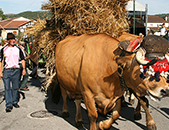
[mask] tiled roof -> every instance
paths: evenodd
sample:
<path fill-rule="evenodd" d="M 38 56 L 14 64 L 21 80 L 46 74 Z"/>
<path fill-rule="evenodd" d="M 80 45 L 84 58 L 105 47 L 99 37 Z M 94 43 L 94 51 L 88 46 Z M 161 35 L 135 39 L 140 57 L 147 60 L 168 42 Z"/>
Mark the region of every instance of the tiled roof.
<path fill-rule="evenodd" d="M 148 23 L 169 23 L 169 21 L 165 21 L 164 19 L 159 16 L 148 16 Z"/>
<path fill-rule="evenodd" d="M 14 19 L 10 18 L 2 21 L 0 21 L 0 25 L 5 29 L 17 28 L 23 24 L 27 23 L 29 21 L 15 21 L 13 20 L 17 18 L 12 18 Z M 1 30 L 1 26 L 0 28 Z"/>

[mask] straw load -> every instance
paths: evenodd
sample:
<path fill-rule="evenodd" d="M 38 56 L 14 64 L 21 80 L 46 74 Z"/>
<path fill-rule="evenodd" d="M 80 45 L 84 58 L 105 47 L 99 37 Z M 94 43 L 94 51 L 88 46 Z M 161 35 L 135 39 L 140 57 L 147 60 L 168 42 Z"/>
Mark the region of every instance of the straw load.
<path fill-rule="evenodd" d="M 46 17 L 46 21 L 38 20 L 32 28 L 28 29 L 26 33 L 29 35 L 33 36 L 34 40 L 35 41 L 33 46 L 37 49 L 36 50 L 39 54 L 42 53 L 46 56 L 48 62 L 47 62 L 46 66 L 54 68 L 55 51 L 55 47 L 59 41 L 63 40 L 67 35 L 80 35 L 85 33 L 92 34 L 101 33 L 105 33 L 113 37 L 117 38 L 124 32 L 129 29 L 128 28 L 127 17 L 127 12 L 125 8 L 126 5 L 129 0 L 49 0 L 48 3 L 43 4 L 42 7 L 43 10 L 49 10 L 52 14 L 52 18 L 48 19 Z"/>

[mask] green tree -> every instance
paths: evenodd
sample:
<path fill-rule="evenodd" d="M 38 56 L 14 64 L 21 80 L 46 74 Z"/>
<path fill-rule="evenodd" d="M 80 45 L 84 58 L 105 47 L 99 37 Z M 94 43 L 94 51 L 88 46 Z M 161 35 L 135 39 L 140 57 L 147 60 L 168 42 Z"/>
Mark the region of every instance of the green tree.
<path fill-rule="evenodd" d="M 35 19 L 39 18 L 43 20 L 43 19 L 47 18 L 51 18 L 52 16 L 51 12 L 47 11 L 34 11 L 36 12 L 28 11 L 24 11 L 26 12 L 22 12 L 18 14 L 7 14 L 5 15 L 9 18 L 24 17 L 30 19 Z"/>
<path fill-rule="evenodd" d="M 0 16 L 2 19 L 3 20 L 7 19 L 6 15 L 4 15 L 4 13 L 0 7 Z"/>

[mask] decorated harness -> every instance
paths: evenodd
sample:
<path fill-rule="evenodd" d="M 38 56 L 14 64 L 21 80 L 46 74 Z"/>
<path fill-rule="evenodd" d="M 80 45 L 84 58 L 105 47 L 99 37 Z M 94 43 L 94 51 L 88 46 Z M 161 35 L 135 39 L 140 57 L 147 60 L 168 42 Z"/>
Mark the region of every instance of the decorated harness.
<path fill-rule="evenodd" d="M 151 77 L 150 78 L 149 80 L 151 81 L 156 80 L 158 83 L 160 80 L 160 76 L 165 77 L 167 79 L 169 79 L 169 62 L 166 57 L 163 57 L 163 59 L 158 58 L 158 60 L 152 65 L 148 66 L 140 65 L 140 70 L 141 72 L 140 77 L 144 79 L 147 77 Z M 145 57 L 145 60 L 149 61 L 151 60 Z M 167 55 L 169 54 L 166 54 L 167 58 L 168 57 Z"/>
<path fill-rule="evenodd" d="M 148 64 L 141 63 L 137 60 L 139 64 L 140 64 L 140 69 L 141 75 L 140 73 L 140 78 L 145 79 L 145 78 L 149 78 L 150 82 L 154 80 L 158 82 L 160 81 L 160 76 L 164 77 L 167 79 L 169 79 L 169 53 L 168 49 L 169 47 L 169 43 L 167 40 L 160 36 L 151 35 L 147 35 L 143 40 L 139 38 L 136 39 L 132 41 L 127 40 L 119 42 L 118 46 L 122 51 L 120 55 L 121 56 L 125 56 L 125 52 L 134 53 L 136 52 L 136 56 L 139 49 L 140 49 L 144 52 L 141 58 Z M 123 70 L 121 69 L 125 69 L 120 65 L 118 65 L 118 69 L 119 77 L 121 84 L 122 90 L 124 87 L 127 91 L 128 89 L 125 84 L 123 77 Z M 137 59 L 137 57 L 135 58 Z"/>

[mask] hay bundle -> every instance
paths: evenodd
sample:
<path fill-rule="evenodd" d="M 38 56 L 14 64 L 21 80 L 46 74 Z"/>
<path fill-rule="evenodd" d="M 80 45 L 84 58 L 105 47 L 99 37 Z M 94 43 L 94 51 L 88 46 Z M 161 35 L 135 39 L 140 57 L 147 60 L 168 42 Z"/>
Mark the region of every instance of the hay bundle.
<path fill-rule="evenodd" d="M 72 34 L 79 35 L 85 33 L 93 34 L 98 33 L 105 33 L 113 37 L 117 37 L 121 35 L 122 32 L 126 31 L 127 27 L 128 29 L 128 24 L 126 19 L 127 17 L 127 12 L 125 9 L 126 2 L 130 0 L 49 0 L 51 1 L 47 4 L 43 6 L 43 9 L 47 9 L 51 10 L 51 11 L 57 20 L 61 20 L 64 22 L 64 26 L 70 28 Z"/>
<path fill-rule="evenodd" d="M 113 37 L 119 37 L 122 33 L 128 29 L 127 16 L 127 12 L 125 9 L 126 2 L 130 1 L 128 0 L 51 0 L 47 3 L 43 5 L 42 4 L 42 9 L 49 10 L 53 15 L 52 19 L 47 20 L 46 18 L 46 23 L 43 23 L 39 20 L 36 24 L 32 29 L 27 31 L 28 34 L 34 36 L 35 43 L 34 47 L 36 47 L 38 52 L 39 53 L 43 53 L 46 55 L 47 59 L 47 66 L 49 66 L 53 67 L 54 65 L 52 61 L 54 61 L 54 50 L 55 46 L 59 41 L 64 39 L 66 36 L 70 34 L 75 35 L 80 35 L 86 33 L 92 34 L 99 33 L 105 33 Z M 34 33 L 31 33 L 32 30 L 34 30 Z"/>

